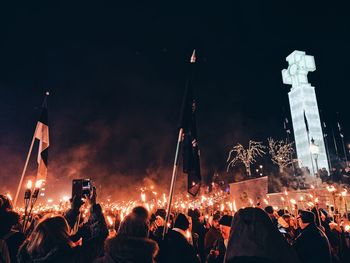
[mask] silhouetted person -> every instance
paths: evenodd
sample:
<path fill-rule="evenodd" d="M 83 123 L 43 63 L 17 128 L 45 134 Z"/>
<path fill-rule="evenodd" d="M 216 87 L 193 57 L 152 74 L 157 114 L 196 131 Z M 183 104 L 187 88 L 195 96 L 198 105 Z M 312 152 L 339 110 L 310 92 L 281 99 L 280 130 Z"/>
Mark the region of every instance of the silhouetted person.
<path fill-rule="evenodd" d="M 22 244 L 24 242 L 25 238 L 24 234 L 20 232 L 13 229 L 13 227 L 19 224 L 19 216 L 16 212 L 12 211 L 12 203 L 10 199 L 6 196 L 0 194 L 0 238 L 3 242 L 3 246 L 2 250 L 8 250 L 1 253 L 8 253 L 11 262 L 16 262 L 16 256 L 19 248 Z"/>
<path fill-rule="evenodd" d="M 244 209 L 240 209 L 234 216 L 229 240 L 225 258 L 225 262 L 240 263 L 299 263 L 296 253 L 286 241 L 273 224 L 267 214 L 261 208 L 255 208 L 249 207 Z"/>
<path fill-rule="evenodd" d="M 148 238 L 148 220 L 145 211 L 138 206 L 136 214 L 134 210 L 122 221 L 116 236 L 110 239 L 106 240 L 104 257 L 95 260 L 95 263 L 125 263 L 123 262 L 132 263 L 152 263 L 158 251 L 158 246 L 156 242 Z"/>
<path fill-rule="evenodd" d="M 265 209 L 264 209 L 266 213 L 267 213 L 273 224 L 274 225 L 275 225 L 277 229 L 278 225 L 278 221 L 275 215 L 274 210 L 272 206 L 266 206 Z"/>
<path fill-rule="evenodd" d="M 331 257 L 330 246 L 327 238 L 324 232 L 316 226 L 315 218 L 315 214 L 309 211 L 300 211 L 298 217 L 298 222 L 301 229 L 301 233 L 297 238 L 293 246 L 298 254 L 299 258 L 302 263 L 315 263 L 313 262 L 322 263 L 331 263 Z"/>
<path fill-rule="evenodd" d="M 205 257 L 204 246 L 204 240 L 206 232 L 206 230 L 203 223 L 202 223 L 200 219 L 201 217 L 200 211 L 198 209 L 194 209 L 189 215 L 191 216 L 192 220 L 192 231 L 198 235 L 198 247 L 200 256 L 202 261 L 204 261 Z"/>
<path fill-rule="evenodd" d="M 213 216 L 212 224 L 208 232 L 206 233 L 204 241 L 204 246 L 206 255 L 208 255 L 209 254 L 211 249 L 213 246 L 215 241 L 222 237 L 221 235 L 219 221 L 221 217 L 220 212 L 216 212 Z"/>
<path fill-rule="evenodd" d="M 187 238 L 186 233 L 189 227 L 189 222 L 184 214 L 180 213 L 177 217 L 175 221 L 173 229 L 168 229 L 168 232 L 165 237 L 163 244 L 160 249 L 160 254 L 157 262 L 162 263 L 195 263 L 199 261 L 195 254 L 194 249 L 190 244 Z"/>
<path fill-rule="evenodd" d="M 223 263 L 224 261 L 225 256 L 230 235 L 230 233 L 233 217 L 229 215 L 223 215 L 219 221 L 219 225 L 221 234 L 221 237 L 217 239 L 214 243 L 207 260 L 208 263 Z"/>
<path fill-rule="evenodd" d="M 21 247 L 17 257 L 19 263 L 39 262 L 43 263 L 50 262 L 76 263 L 85 262 L 92 262 L 101 252 L 103 247 L 104 241 L 108 234 L 108 230 L 102 212 L 100 205 L 96 203 L 96 191 L 94 188 L 92 195 L 87 198 L 91 204 L 89 222 L 85 228 L 90 231 L 84 236 L 82 236 L 82 246 L 75 246 L 72 241 L 69 232 L 70 229 L 66 219 L 62 216 L 58 215 L 47 215 L 41 219 L 25 242 Z"/>

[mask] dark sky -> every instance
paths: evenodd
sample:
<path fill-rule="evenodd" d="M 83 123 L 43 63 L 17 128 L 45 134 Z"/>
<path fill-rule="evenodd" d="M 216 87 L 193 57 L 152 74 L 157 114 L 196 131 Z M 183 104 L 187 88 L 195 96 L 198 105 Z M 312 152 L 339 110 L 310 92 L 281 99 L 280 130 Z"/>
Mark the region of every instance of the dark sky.
<path fill-rule="evenodd" d="M 179 112 L 188 70 L 188 63 L 193 47 L 198 51 L 195 78 L 198 107 L 198 128 L 204 176 L 224 170 L 227 152 L 237 141 L 247 145 L 248 139 L 265 140 L 269 136 L 281 139 L 285 137 L 282 124 L 284 116 L 289 113 L 288 86 L 282 83 L 281 70 L 287 67 L 286 56 L 296 49 L 315 56 L 317 70 L 309 75 L 309 81 L 315 86 L 319 104 L 327 122 L 335 127 L 337 111 L 346 133 L 350 128 L 347 122 L 350 48 L 349 28 L 350 20 L 347 6 L 338 6 L 330 2 L 314 1 L 234 1 L 199 1 L 183 4 L 178 1 L 146 1 L 142 4 L 124 2 L 120 3 L 87 5 L 36 3 L 30 5 L 2 6 L 0 13 L 0 122 L 0 157 L 2 161 L 0 168 L 1 189 L 12 189 L 19 178 L 34 129 L 39 107 L 46 89 L 50 91 L 49 105 L 51 142 L 50 157 L 51 180 L 58 184 L 72 177 L 93 177 L 103 183 L 114 183 L 121 178 L 141 179 L 146 176 L 161 178 L 168 184 L 175 148 Z M 33 162 L 28 173 L 36 171 Z"/>

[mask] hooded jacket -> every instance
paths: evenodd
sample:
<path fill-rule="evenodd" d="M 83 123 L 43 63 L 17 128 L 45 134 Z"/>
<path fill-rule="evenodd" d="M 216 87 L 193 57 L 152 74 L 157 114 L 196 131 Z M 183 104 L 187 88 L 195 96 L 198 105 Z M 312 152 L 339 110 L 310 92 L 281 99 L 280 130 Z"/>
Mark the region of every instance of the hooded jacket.
<path fill-rule="evenodd" d="M 225 262 L 272 262 L 276 263 L 280 262 L 289 263 L 298 263 L 299 261 L 295 252 L 279 232 L 277 228 L 274 226 L 269 217 L 262 209 L 249 207 L 244 209 L 240 209 L 235 215 L 232 223 L 230 236 L 225 257 Z"/>
<path fill-rule="evenodd" d="M 311 263 L 315 262 L 320 263 L 330 263 L 331 259 L 330 246 L 327 238 L 323 232 L 313 223 L 310 223 L 306 228 L 302 230 L 301 234 L 297 238 L 293 246 L 295 249 L 302 263 Z"/>
<path fill-rule="evenodd" d="M 121 235 L 117 235 L 117 236 L 107 240 L 105 247 L 105 256 L 94 261 L 94 263 L 153 263 L 156 255 L 158 251 L 158 246 L 156 242 L 150 239 L 146 238 L 142 238 L 128 237 Z"/>

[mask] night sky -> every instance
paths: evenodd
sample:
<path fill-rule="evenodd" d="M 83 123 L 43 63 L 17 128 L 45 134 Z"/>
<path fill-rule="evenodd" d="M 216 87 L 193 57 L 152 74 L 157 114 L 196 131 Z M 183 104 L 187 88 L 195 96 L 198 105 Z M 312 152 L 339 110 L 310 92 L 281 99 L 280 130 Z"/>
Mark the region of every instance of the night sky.
<path fill-rule="evenodd" d="M 228 150 L 238 142 L 246 145 L 250 139 L 264 141 L 270 136 L 279 139 L 284 139 L 283 118 L 289 116 L 288 87 L 282 83 L 281 70 L 288 67 L 285 57 L 296 49 L 315 56 L 316 70 L 307 77 L 316 90 L 319 106 L 326 122 L 336 130 L 337 111 L 345 133 L 345 139 L 349 139 L 350 126 L 347 118 L 349 103 L 348 89 L 350 52 L 349 19 L 346 6 L 337 6 L 328 1 L 324 3 L 307 1 L 236 1 L 201 1 L 183 4 L 177 1 L 146 1 L 142 4 L 125 3 L 85 5 L 33 3 L 29 6 L 1 6 L 0 11 L 0 121 L 0 191 L 14 190 L 19 179 L 34 130 L 44 92 L 49 89 L 50 147 L 48 185 L 69 185 L 70 179 L 78 177 L 92 177 L 101 185 L 141 184 L 145 176 L 169 184 L 174 155 L 181 102 L 189 69 L 189 59 L 193 49 L 197 49 L 197 62 L 194 81 L 197 99 L 197 119 L 203 176 L 208 179 L 215 171 L 224 172 Z M 27 174 L 34 175 L 36 149 Z"/>

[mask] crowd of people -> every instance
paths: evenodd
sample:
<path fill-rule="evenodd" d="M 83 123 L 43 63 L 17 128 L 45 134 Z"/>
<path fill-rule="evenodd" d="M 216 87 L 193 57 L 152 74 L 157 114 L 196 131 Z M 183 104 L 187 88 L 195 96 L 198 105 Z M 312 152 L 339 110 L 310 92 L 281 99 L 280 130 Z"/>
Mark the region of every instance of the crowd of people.
<path fill-rule="evenodd" d="M 198 263 L 245 262 L 278 263 L 282 262 L 311 263 L 350 262 L 350 244 L 349 231 L 342 222 L 328 214 L 325 210 L 315 207 L 311 210 L 301 210 L 292 214 L 285 210 L 275 211 L 273 206 L 241 208 L 233 215 L 219 211 L 213 213 L 208 220 L 196 208 L 185 213 L 172 213 L 166 224 L 166 211 L 162 208 L 150 214 L 147 209 L 141 206 L 134 207 L 131 212 L 122 219 L 117 216 L 112 230 L 106 223 L 102 208 L 96 201 L 96 188 L 84 202 L 79 198 L 72 198 L 70 209 L 63 214 L 48 214 L 37 215 L 23 232 L 22 216 L 14 211 L 11 201 L 5 195 L 0 195 L 0 263 L 17 262 L 21 263 L 38 262 L 59 262 L 128 263 L 135 262 L 184 263 L 191 262 Z M 89 206 L 89 212 L 86 218 L 80 216 L 81 207 Z"/>

